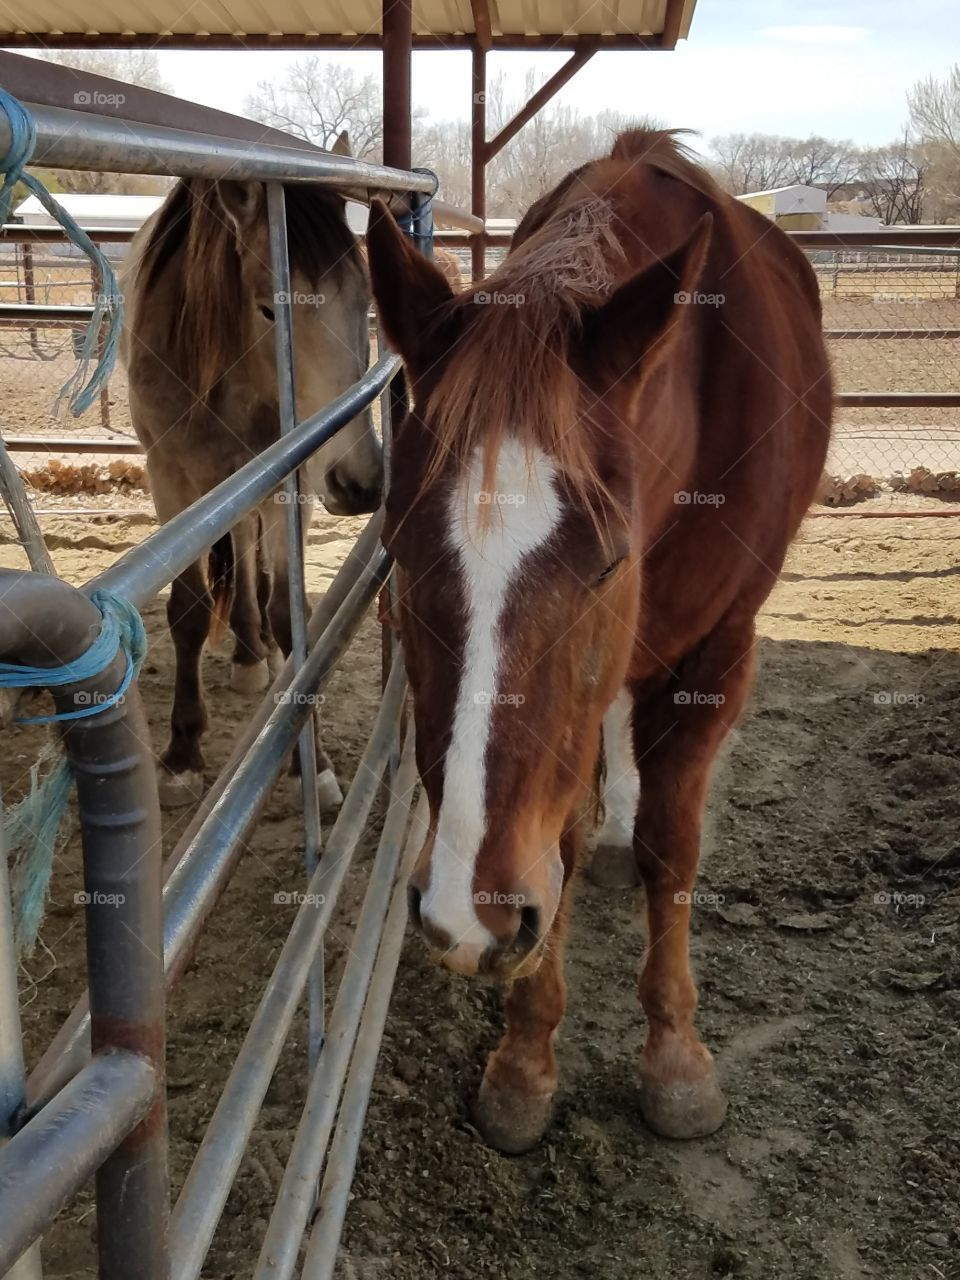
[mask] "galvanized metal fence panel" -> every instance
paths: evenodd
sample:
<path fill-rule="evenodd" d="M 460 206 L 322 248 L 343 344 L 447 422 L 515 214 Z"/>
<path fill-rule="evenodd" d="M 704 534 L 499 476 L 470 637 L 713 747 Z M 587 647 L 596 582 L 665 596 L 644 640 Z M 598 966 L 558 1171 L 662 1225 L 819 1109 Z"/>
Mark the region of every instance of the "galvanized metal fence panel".
<path fill-rule="evenodd" d="M 303 1196 L 303 1171 L 317 1184 L 338 1100 L 345 1089 L 352 1118 L 337 1177 L 353 1168 L 357 1106 L 369 1083 L 405 915 L 401 858 L 417 774 L 409 740 L 399 765 L 405 675 L 397 648 L 376 723 L 337 821 L 323 843 L 315 788 L 303 786 L 307 891 L 175 1210 L 169 1235 L 163 1079 L 163 1000 L 228 878 L 286 757 L 299 744 L 306 778 L 313 778 L 312 694 L 327 680 L 391 569 L 379 542 L 380 516 L 375 515 L 320 606 L 307 618 L 297 469 L 378 395 L 385 398 L 400 361 L 386 353 L 353 387 L 303 423 L 296 420 L 283 183 L 300 180 L 411 193 L 414 234 L 424 251 L 430 251 L 432 177 L 286 148 L 241 143 L 43 108 L 37 111 L 37 163 L 110 170 L 256 178 L 267 183 L 271 261 L 277 305 L 276 339 L 281 435 L 273 445 L 78 591 L 53 578 L 3 571 L 6 602 L 17 602 L 19 625 L 0 625 L 0 649 L 11 658 L 29 647 L 25 632 L 42 636 L 54 602 L 57 617 L 90 622 L 89 594 L 107 589 L 141 607 L 280 485 L 286 488 L 293 651 L 171 858 L 162 886 L 156 779 L 135 684 L 119 705 L 65 729 L 63 737 L 80 771 L 80 811 L 87 888 L 110 884 L 125 904 L 107 918 L 92 899 L 88 908 L 89 1002 L 80 1001 L 26 1084 L 17 1045 L 15 968 L 0 913 L 0 1023 L 11 1039 L 0 1062 L 0 1089 L 19 1097 L 21 1120 L 0 1152 L 0 1272 L 17 1265 L 16 1280 L 33 1280 L 39 1274 L 31 1245 L 68 1197 L 95 1171 L 97 1179 L 101 1277 L 155 1280 L 198 1275 L 304 988 L 310 993 L 309 1097 L 323 1097 L 323 1108 L 306 1110 L 285 1186 L 271 1220 L 268 1257 L 278 1238 L 294 1261 L 318 1190 Z M 362 915 L 362 934 L 338 990 L 329 1040 L 325 1039 L 322 946 L 352 856 L 383 778 L 392 779 L 391 800 Z M 335 1257 L 343 1213 L 337 1208 L 323 1239 Z M 97 680 L 115 688 L 118 658 Z M 9 140 L 0 117 L 0 149 Z M 38 310 L 29 323 L 53 319 Z"/>

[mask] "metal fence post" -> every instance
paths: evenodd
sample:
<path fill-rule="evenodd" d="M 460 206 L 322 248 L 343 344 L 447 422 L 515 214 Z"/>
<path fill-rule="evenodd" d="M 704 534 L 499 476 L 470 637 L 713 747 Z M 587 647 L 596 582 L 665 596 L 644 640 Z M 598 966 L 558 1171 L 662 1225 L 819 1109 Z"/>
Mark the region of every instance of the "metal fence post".
<path fill-rule="evenodd" d="M 292 301 L 284 191 L 282 183 L 270 182 L 267 187 L 271 263 L 274 291 L 276 361 L 281 436 L 293 431 L 297 424 L 296 413 L 292 323 Z M 284 481 L 287 515 L 289 594 L 293 668 L 299 671 L 306 659 L 307 633 L 307 612 L 304 567 L 304 527 L 299 472 L 293 472 Z M 299 754 L 303 805 L 306 879 L 309 884 L 320 856 L 322 835 L 317 784 L 315 714 L 310 716 L 299 740 Z M 322 945 L 311 968 L 308 989 L 309 1022 L 308 1039 L 308 1070 L 313 1071 L 323 1042 L 325 1017 L 324 956 Z"/>
<path fill-rule="evenodd" d="M 64 722 L 62 740 L 75 776 L 83 855 L 84 891 L 77 897 L 85 912 L 93 1055 L 108 1060 L 107 1075 L 123 1057 L 152 1085 L 146 1107 L 136 1109 L 136 1123 L 96 1168 L 100 1280 L 168 1280 L 166 1233 L 169 1210 L 167 1181 L 164 1076 L 164 995 L 161 890 L 162 845 L 155 770 L 145 714 L 135 682 L 121 699 L 92 717 Z M 76 589 L 53 577 L 8 570 L 0 572 L 4 606 L 0 649 L 21 665 L 61 667 L 85 651 L 103 623 L 100 611 Z M 58 686 L 52 691 L 58 714 L 99 703 L 118 688 L 126 668 L 126 655 L 120 651 L 104 672 L 78 683 Z M 12 1141 L 30 1147 L 28 1124 Z"/>
<path fill-rule="evenodd" d="M 3 828 L 0 822 L 0 1145 L 12 1137 L 15 1130 L 15 1117 L 25 1101 L 25 1073 L 18 999 L 17 964 L 6 854 L 3 837 Z M 2 1280 L 41 1280 L 42 1275 L 39 1240 L 5 1274 Z"/>

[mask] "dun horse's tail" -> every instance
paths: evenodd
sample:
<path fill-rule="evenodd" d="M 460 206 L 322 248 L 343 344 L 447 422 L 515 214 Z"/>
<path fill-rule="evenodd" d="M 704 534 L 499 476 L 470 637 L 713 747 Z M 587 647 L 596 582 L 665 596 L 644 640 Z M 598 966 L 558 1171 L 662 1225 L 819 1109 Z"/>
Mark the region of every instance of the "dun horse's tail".
<path fill-rule="evenodd" d="M 208 562 L 209 585 L 213 600 L 208 638 L 212 647 L 220 643 L 228 628 L 235 587 L 235 565 L 233 539 L 229 533 L 219 539 L 210 550 Z"/>

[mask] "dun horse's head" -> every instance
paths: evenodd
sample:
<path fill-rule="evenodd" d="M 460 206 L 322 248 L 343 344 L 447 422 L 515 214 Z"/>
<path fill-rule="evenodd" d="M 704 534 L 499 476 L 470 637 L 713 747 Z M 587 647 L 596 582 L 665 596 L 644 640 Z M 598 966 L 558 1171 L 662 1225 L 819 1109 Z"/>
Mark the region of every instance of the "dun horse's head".
<path fill-rule="evenodd" d="M 605 255 L 617 253 L 609 238 L 595 259 L 582 305 L 571 282 L 585 273 L 572 244 L 533 241 L 492 280 L 455 299 L 441 273 L 415 251 L 381 206 L 375 206 L 366 240 L 375 294 L 386 331 L 405 359 L 414 387 L 414 408 L 398 429 L 384 535 L 397 563 L 396 621 L 402 635 L 414 698 L 418 761 L 430 807 L 429 833 L 410 883 L 412 916 L 446 965 L 457 972 L 518 976 L 536 969 L 572 865 L 574 829 L 594 789 L 603 714 L 624 683 L 634 639 L 640 588 L 639 454 L 629 427 L 646 374 L 669 344 L 676 291 L 692 288 L 706 250 L 703 234 L 667 268 L 655 267 L 604 298 Z M 580 210 L 566 231 L 575 239 L 579 216 L 592 236 L 595 210 Z"/>
<path fill-rule="evenodd" d="M 308 184 L 288 184 L 285 190 L 291 275 L 291 302 L 297 416 L 301 421 L 324 407 L 363 375 L 369 362 L 368 313 L 370 302 L 369 281 L 356 239 L 346 223 L 344 200 L 335 192 Z M 216 194 L 233 236 L 242 279 L 238 301 L 247 367 L 258 395 L 269 404 L 277 401 L 274 329 L 277 306 L 272 279 L 265 186 L 259 182 L 222 181 L 216 184 Z M 331 513 L 351 514 L 374 510 L 380 505 L 383 473 L 381 449 L 367 408 L 320 450 L 308 466 L 309 476 Z M 334 151 L 350 154 L 345 134 Z"/>

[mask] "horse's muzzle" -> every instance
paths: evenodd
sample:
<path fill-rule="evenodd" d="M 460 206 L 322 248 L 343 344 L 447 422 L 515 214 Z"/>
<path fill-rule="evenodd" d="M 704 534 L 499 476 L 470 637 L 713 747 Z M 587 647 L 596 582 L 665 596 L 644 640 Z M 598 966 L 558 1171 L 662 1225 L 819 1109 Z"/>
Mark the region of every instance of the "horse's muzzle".
<path fill-rule="evenodd" d="M 421 892 L 412 882 L 408 887 L 409 918 L 427 942 L 436 960 L 451 971 L 470 976 L 484 976 L 496 981 L 506 981 L 516 976 L 521 967 L 527 968 L 539 953 L 543 939 L 540 909 L 530 903 L 504 914 L 508 916 L 493 942 L 482 944 L 453 937 L 421 912 Z"/>
<path fill-rule="evenodd" d="M 333 515 L 356 515 L 375 512 L 381 504 L 383 491 L 382 475 L 378 475 L 373 484 L 364 484 L 351 476 L 341 466 L 333 466 L 325 475 L 325 493 L 324 500 L 326 509 Z"/>

